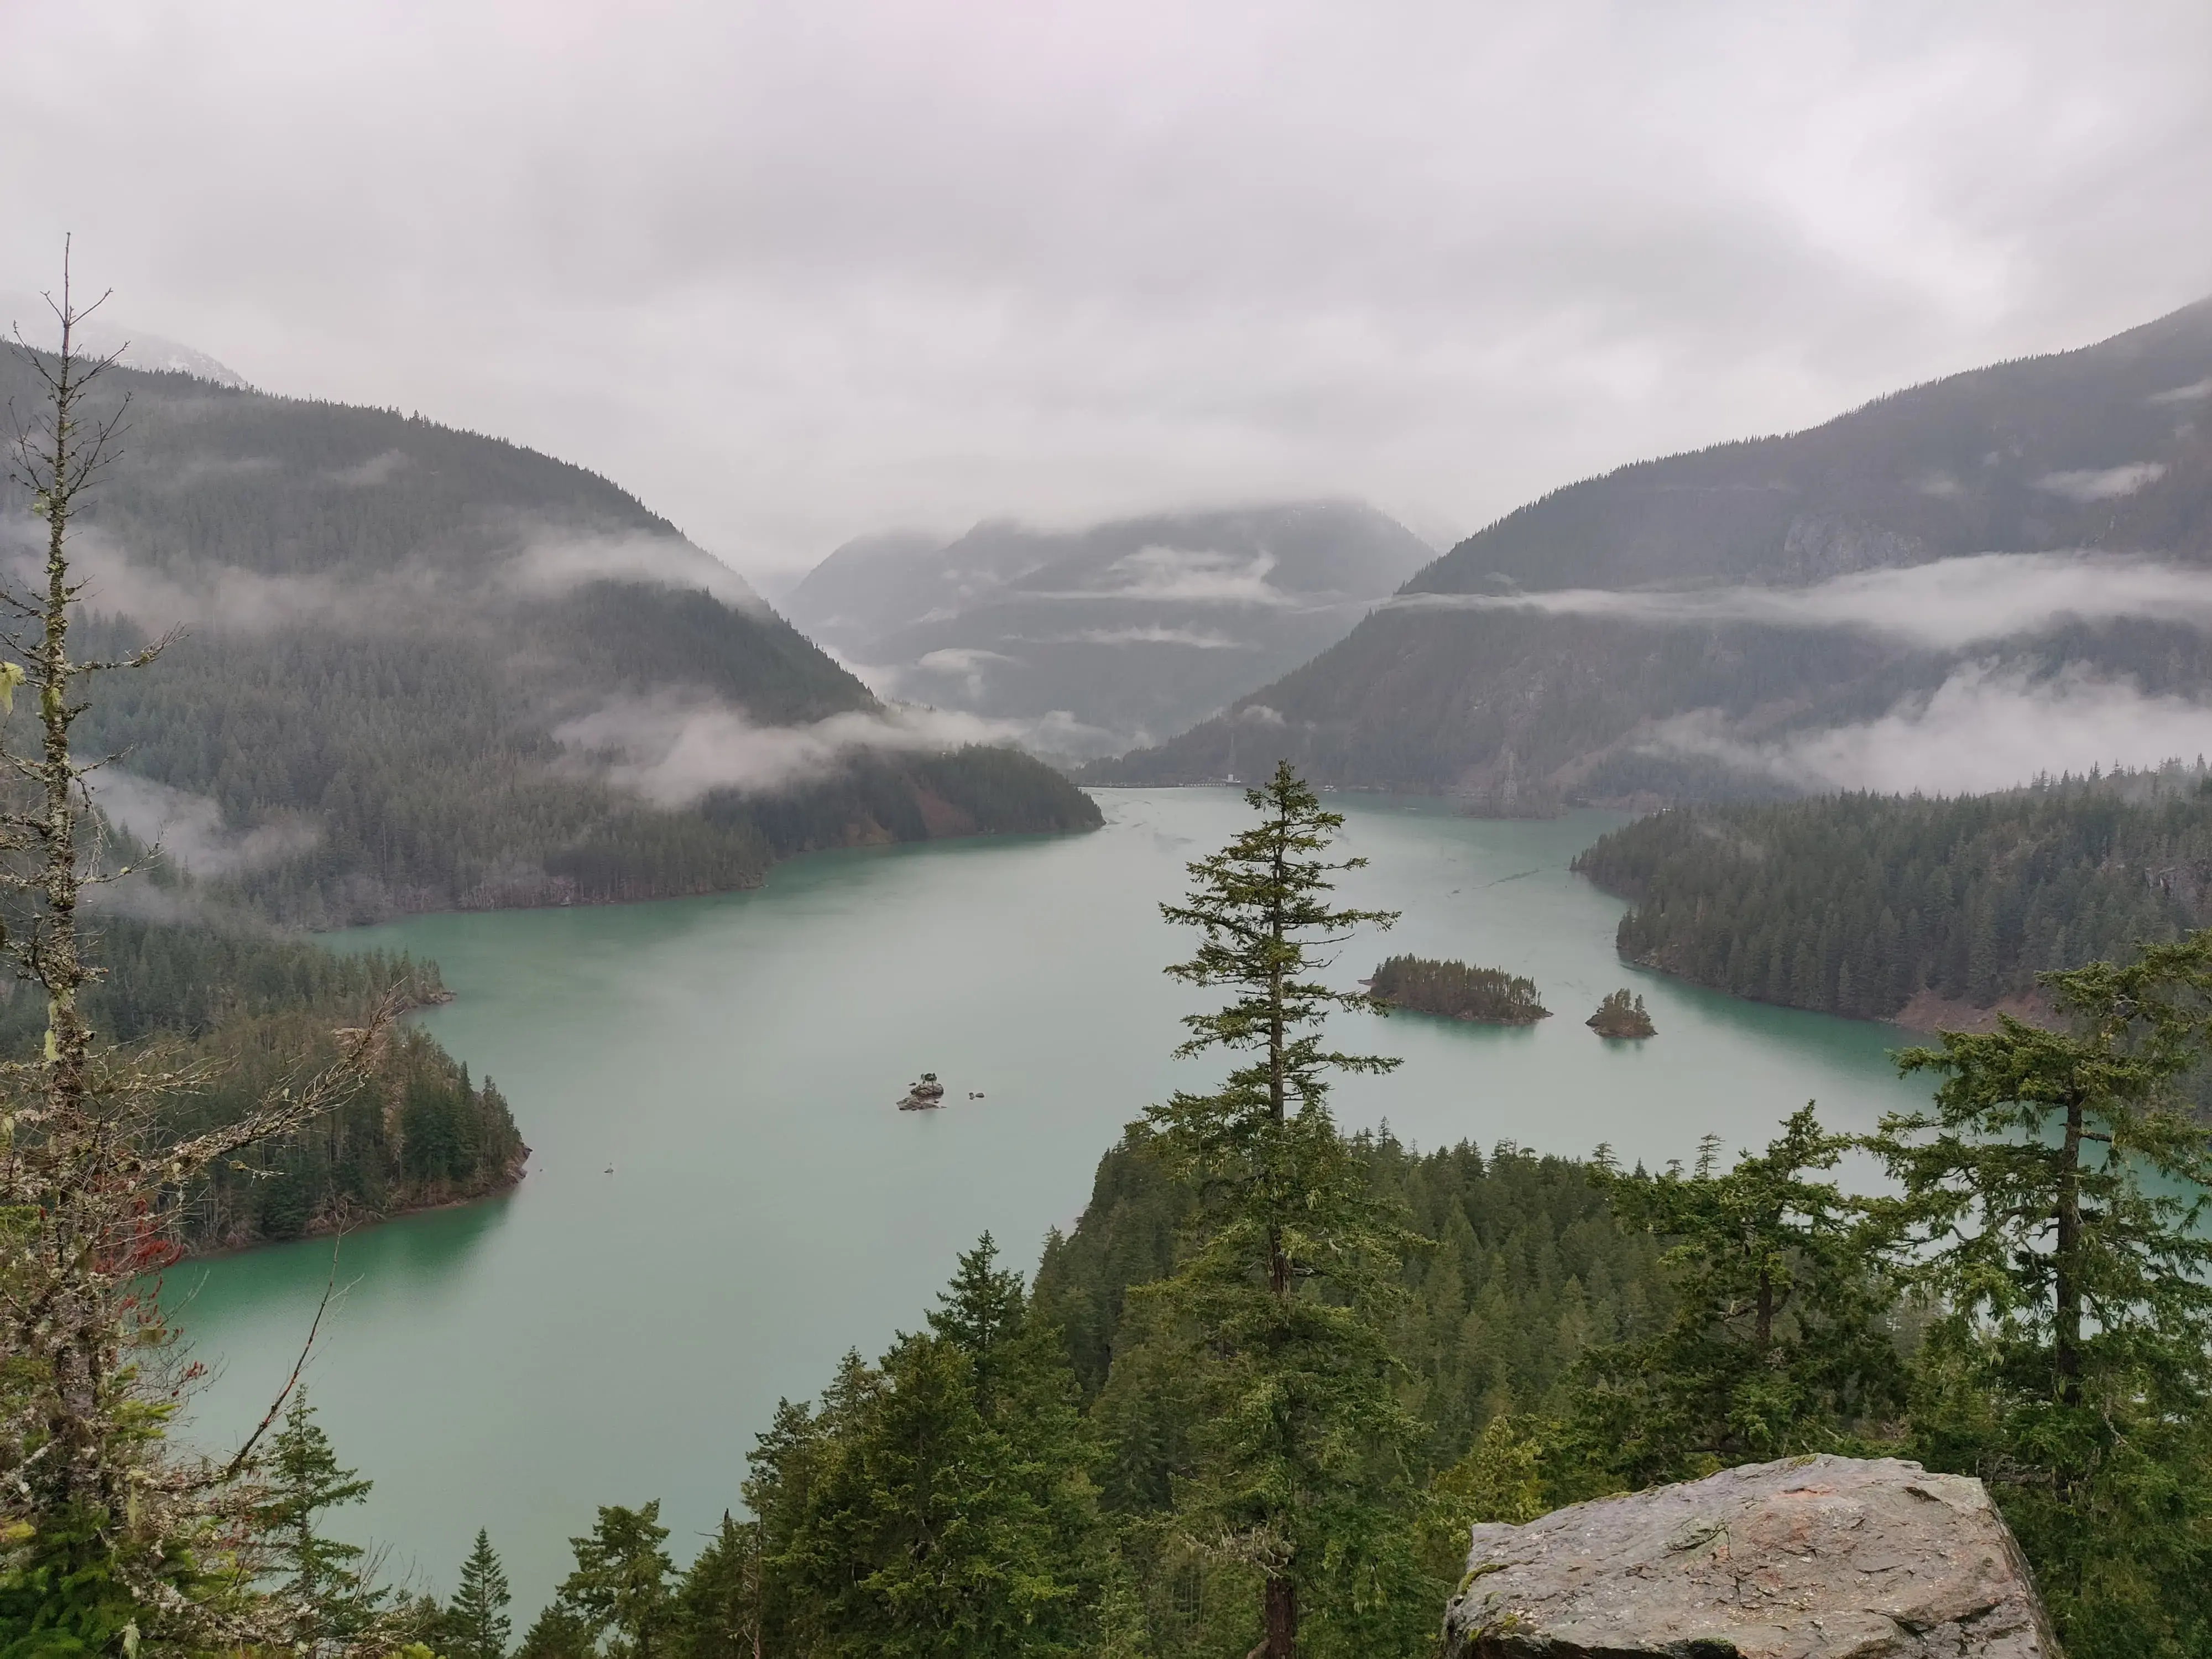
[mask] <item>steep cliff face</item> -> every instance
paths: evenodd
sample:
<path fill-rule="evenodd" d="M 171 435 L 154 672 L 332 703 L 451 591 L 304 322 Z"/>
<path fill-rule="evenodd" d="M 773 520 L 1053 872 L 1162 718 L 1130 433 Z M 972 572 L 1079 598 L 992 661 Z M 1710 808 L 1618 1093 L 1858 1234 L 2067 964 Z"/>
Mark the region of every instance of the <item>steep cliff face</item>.
<path fill-rule="evenodd" d="M 1643 1654 L 1674 1659 L 2056 1659 L 2060 1651 L 2021 1552 L 1978 1480 L 1928 1473 L 1915 1462 L 1818 1455 L 1734 1469 L 1703 1480 L 1576 1505 L 1519 1527 L 1491 1523 L 1474 1527 L 1466 1577 L 1446 1613 L 1446 1650 L 1468 1659 L 1625 1659 Z"/>

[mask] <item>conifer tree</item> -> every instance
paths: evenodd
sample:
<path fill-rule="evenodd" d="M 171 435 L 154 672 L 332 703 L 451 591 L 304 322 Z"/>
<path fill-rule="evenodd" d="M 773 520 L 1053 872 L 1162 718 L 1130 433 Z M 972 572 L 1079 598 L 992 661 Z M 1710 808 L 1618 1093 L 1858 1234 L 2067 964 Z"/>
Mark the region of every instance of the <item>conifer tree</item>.
<path fill-rule="evenodd" d="M 738 1522 L 726 1510 L 719 1528 L 684 1576 L 677 1593 L 680 1650 L 685 1659 L 757 1659 L 765 1650 L 762 1601 L 761 1529 L 757 1522 Z"/>
<path fill-rule="evenodd" d="M 1220 1554 L 1256 1568 L 1262 1583 L 1260 1649 L 1267 1659 L 1292 1659 L 1306 1612 L 1350 1613 L 1385 1602 L 1403 1529 L 1389 1490 L 1393 1451 L 1412 1431 L 1389 1391 L 1394 1363 L 1377 1309 L 1389 1297 L 1408 1236 L 1370 1195 L 1326 1106 L 1329 1072 L 1387 1072 L 1397 1061 L 1324 1049 L 1319 1027 L 1330 1010 L 1376 1008 L 1370 998 L 1320 982 L 1327 951 L 1363 924 L 1388 928 L 1395 915 L 1334 906 L 1332 877 L 1365 862 L 1323 857 L 1341 824 L 1285 762 L 1246 799 L 1261 822 L 1188 869 L 1194 883 L 1184 903 L 1162 906 L 1164 917 L 1201 933 L 1194 957 L 1165 970 L 1192 986 L 1230 988 L 1232 999 L 1215 1012 L 1188 1016 L 1181 1057 L 1221 1048 L 1249 1056 L 1210 1094 L 1179 1092 L 1147 1117 L 1172 1162 L 1202 1198 L 1189 1249 L 1175 1275 L 1146 1293 L 1158 1297 L 1194 1335 L 1209 1408 L 1196 1432 L 1197 1469 L 1178 1499 L 1183 1525 Z"/>
<path fill-rule="evenodd" d="M 525 1634 L 514 1659 L 597 1659 L 596 1638 L 589 1622 L 572 1607 L 557 1599 L 544 1607 Z"/>
<path fill-rule="evenodd" d="M 903 1335 L 874 1369 L 849 1356 L 817 1415 L 787 1404 L 756 1451 L 745 1494 L 760 1518 L 761 1630 L 768 1650 L 844 1655 L 1046 1658 L 1080 1653 L 1092 1638 L 1109 1559 L 1089 1476 L 1093 1444 L 1077 1409 L 1079 1389 L 1057 1334 L 1027 1312 L 1019 1275 L 997 1268 L 995 1247 L 988 1236 L 964 1255 L 926 1334 Z"/>
<path fill-rule="evenodd" d="M 659 1503 L 656 1499 L 634 1510 L 620 1505 L 600 1506 L 592 1534 L 570 1539 L 576 1565 L 559 1588 L 559 1601 L 577 1616 L 592 1640 L 602 1642 L 609 1659 L 656 1659 L 667 1651 L 676 1614 L 670 1582 L 673 1565 L 664 1547 L 669 1530 L 659 1523 Z"/>
<path fill-rule="evenodd" d="M 480 1528 L 470 1553 L 460 1567 L 456 1591 L 447 1608 L 444 1626 L 448 1659 L 506 1659 L 513 1626 L 507 1610 L 512 1598 L 501 1561 L 490 1545 L 487 1528 Z"/>
<path fill-rule="evenodd" d="M 363 1547 L 333 1538 L 322 1530 L 325 1511 L 364 1501 L 374 1483 L 342 1467 L 303 1389 L 294 1396 L 265 1463 L 266 1497 L 257 1517 L 267 1543 L 270 1576 L 278 1580 L 278 1595 L 293 1610 L 295 1650 L 309 1655 L 338 1651 L 370 1629 L 384 1595 L 368 1583 Z"/>
<path fill-rule="evenodd" d="M 2212 929 L 2144 949 L 2131 964 L 2098 963 L 2039 977 L 2067 1030 L 2046 1030 L 2004 1016 L 1990 1034 L 1954 1033 L 1899 1056 L 1902 1069 L 1940 1079 L 1931 1109 L 1890 1115 L 1871 1142 L 1904 1191 L 1894 1204 L 1920 1283 L 1939 1307 L 1919 1358 L 1912 1411 L 1915 1449 L 1934 1466 L 1982 1475 L 2028 1553 L 2063 1641 L 2076 1656 L 2196 1651 L 2212 1620 L 2212 1240 L 2205 1231 L 2212 1181 L 2212 1133 L 2189 1111 L 2185 1086 L 2205 1059 L 2212 1023 Z"/>
<path fill-rule="evenodd" d="M 149 1283 L 181 1254 L 179 1194 L 254 1143 L 295 1131 L 349 1098 L 380 1040 L 388 1010 L 341 1036 L 334 1065 L 248 1099 L 231 1121 L 196 1134 L 177 1134 L 167 1114 L 204 1078 L 116 1049 L 90 1018 L 103 971 L 82 913 L 97 884 L 128 872 L 110 864 L 76 735 L 99 674 L 149 665 L 160 645 L 104 660 L 79 654 L 83 578 L 75 556 L 75 526 L 115 453 L 124 410 L 95 390 L 117 356 L 87 355 L 80 343 L 88 307 L 74 301 L 65 252 L 52 352 L 15 342 L 39 390 L 36 409 L 13 408 L 7 480 L 42 526 L 43 557 L 27 587 L 0 586 L 0 958 L 44 1026 L 34 1057 L 0 1063 L 0 1623 L 89 1651 L 167 1646 L 205 1650 L 291 1644 L 286 1610 L 249 1589 L 259 1575 L 249 1525 L 262 1506 L 249 1444 L 227 1462 L 184 1455 L 165 1436 L 177 1396 L 164 1366 L 175 1337 Z"/>
<path fill-rule="evenodd" d="M 1761 1154 L 1745 1154 L 1726 1172 L 1718 1170 L 1718 1141 L 1706 1137 L 1692 1174 L 1621 1175 L 1602 1157 L 1590 1166 L 1622 1224 L 1672 1242 L 1662 1261 L 1676 1295 L 1674 1318 L 1651 1338 L 1595 1348 L 1581 1362 L 1570 1410 L 1570 1435 L 1577 1449 L 1608 1476 L 1633 1486 L 1697 1477 L 1723 1467 L 1814 1451 L 1862 1451 L 1864 1434 L 1893 1421 L 1903 1402 L 1903 1375 L 1888 1318 L 1894 1285 L 1882 1267 L 1887 1237 L 1866 1204 L 1811 1173 L 1835 1168 L 1852 1139 L 1823 1131 L 1809 1103 Z"/>
<path fill-rule="evenodd" d="M 966 1353 L 975 1369 L 978 1407 L 987 1418 L 993 1415 L 994 1385 L 1008 1358 L 1008 1347 L 1024 1333 L 1026 1302 L 1020 1273 L 996 1268 L 997 1246 L 987 1231 L 974 1249 L 959 1255 L 954 1279 L 939 1297 L 939 1306 L 927 1316 L 933 1333 Z"/>

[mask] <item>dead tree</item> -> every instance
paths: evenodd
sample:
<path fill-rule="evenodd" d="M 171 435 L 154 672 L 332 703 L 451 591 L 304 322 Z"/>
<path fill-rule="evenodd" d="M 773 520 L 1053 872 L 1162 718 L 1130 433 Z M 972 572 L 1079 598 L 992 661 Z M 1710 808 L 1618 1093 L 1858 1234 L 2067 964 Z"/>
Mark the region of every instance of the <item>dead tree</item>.
<path fill-rule="evenodd" d="M 72 300 L 65 247 L 62 289 L 47 299 L 60 328 L 58 351 L 15 342 L 43 385 L 37 409 L 15 419 L 9 476 L 43 526 L 44 564 L 0 592 L 0 641 L 15 657 L 0 665 L 0 963 L 46 1000 L 46 1028 L 39 1057 L 0 1063 L 0 1588 L 39 1602 L 27 1615 L 73 1630 L 93 1648 L 161 1651 L 288 1642 L 291 1612 L 256 1592 L 252 1449 L 222 1462 L 186 1455 L 163 1437 L 191 1369 L 180 1364 L 158 1301 L 158 1274 L 179 1255 L 180 1200 L 200 1174 L 255 1143 L 295 1132 L 357 1089 L 391 1016 L 383 1010 L 342 1036 L 337 1063 L 262 1099 L 237 1122 L 191 1139 L 165 1132 L 166 1107 L 204 1080 L 195 1067 L 159 1050 L 125 1051 L 103 1040 L 87 1018 L 86 993 L 100 977 L 82 907 L 92 888 L 130 872 L 112 866 L 85 780 L 102 762 L 80 760 L 71 741 L 91 677 L 145 668 L 161 645 L 118 661 L 79 660 L 70 654 L 70 629 L 83 583 L 72 575 L 70 538 L 88 490 L 113 457 L 126 403 L 92 395 L 120 354 L 87 354 L 79 344 L 86 316 Z"/>

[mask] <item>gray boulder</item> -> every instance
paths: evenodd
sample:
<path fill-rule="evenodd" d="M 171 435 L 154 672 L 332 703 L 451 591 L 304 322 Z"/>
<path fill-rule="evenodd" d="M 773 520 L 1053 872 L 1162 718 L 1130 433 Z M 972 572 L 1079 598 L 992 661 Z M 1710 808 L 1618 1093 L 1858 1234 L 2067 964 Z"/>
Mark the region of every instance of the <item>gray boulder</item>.
<path fill-rule="evenodd" d="M 1706 1479 L 1571 1506 L 1520 1526 L 1489 1522 L 1474 1527 L 1468 1571 L 1446 1613 L 1446 1651 L 1487 1659 L 1624 1659 L 1638 1655 L 1713 1659 L 2057 1659 L 2060 1652 L 2018 1546 L 1978 1480 L 1927 1473 L 1916 1462 L 1818 1455 L 1731 1469 Z"/>

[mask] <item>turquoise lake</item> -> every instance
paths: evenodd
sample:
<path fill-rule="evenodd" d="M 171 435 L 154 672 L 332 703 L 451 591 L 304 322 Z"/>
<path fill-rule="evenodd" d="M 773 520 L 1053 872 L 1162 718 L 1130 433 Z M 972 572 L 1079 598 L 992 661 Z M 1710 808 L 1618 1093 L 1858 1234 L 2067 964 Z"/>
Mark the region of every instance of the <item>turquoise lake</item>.
<path fill-rule="evenodd" d="M 829 853 L 790 862 L 749 894 L 635 906 L 429 916 L 337 937 L 436 958 L 457 998 L 419 1018 L 459 1057 L 499 1082 L 534 1151 L 528 1178 L 509 1197 L 364 1230 L 337 1249 L 337 1301 L 307 1373 L 323 1425 L 376 1490 L 340 1530 L 390 1545 L 392 1566 L 441 1595 L 477 1527 L 489 1527 L 514 1578 L 519 1630 L 550 1592 L 597 1504 L 660 1499 L 679 1561 L 738 1498 L 746 1453 L 781 1396 L 811 1396 L 848 1346 L 871 1355 L 920 1320 L 961 1250 L 988 1228 L 1017 1265 L 1081 1212 L 1097 1159 L 1146 1103 L 1219 1069 L 1169 1059 L 1194 996 L 1159 971 L 1188 947 L 1156 908 L 1182 891 L 1185 865 L 1243 827 L 1248 810 L 1231 790 L 1101 791 L 1107 826 L 1091 835 Z M 1465 1139 L 1579 1155 L 1607 1140 L 1626 1160 L 1692 1157 L 1703 1133 L 1753 1146 L 1808 1098 L 1845 1128 L 1921 1097 L 1891 1071 L 1898 1030 L 1747 1004 L 1624 968 L 1612 948 L 1620 904 L 1570 873 L 1571 857 L 1620 819 L 1592 811 L 1542 823 L 1474 820 L 1437 801 L 1340 796 L 1346 851 L 1372 860 L 1342 884 L 1348 902 L 1405 912 L 1397 929 L 1348 945 L 1331 972 L 1347 988 L 1394 951 L 1458 957 L 1534 976 L 1555 1017 L 1529 1029 L 1477 1029 L 1413 1017 L 1337 1021 L 1340 1044 L 1404 1057 L 1395 1074 L 1344 1082 L 1334 1103 L 1347 1127 L 1381 1124 L 1423 1148 Z M 327 1239 L 186 1265 L 170 1278 L 195 1354 L 216 1368 L 189 1427 L 206 1444 L 232 1444 L 258 1417 L 293 1364 L 333 1264 Z M 1645 995 L 1660 1035 L 1643 1045 L 1602 1042 L 1581 1024 L 1607 990 L 1628 983 Z M 899 1114 L 892 1104 L 924 1069 L 947 1084 L 944 1111 Z"/>

